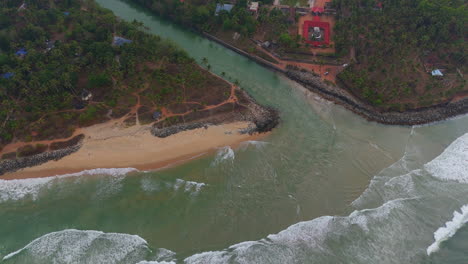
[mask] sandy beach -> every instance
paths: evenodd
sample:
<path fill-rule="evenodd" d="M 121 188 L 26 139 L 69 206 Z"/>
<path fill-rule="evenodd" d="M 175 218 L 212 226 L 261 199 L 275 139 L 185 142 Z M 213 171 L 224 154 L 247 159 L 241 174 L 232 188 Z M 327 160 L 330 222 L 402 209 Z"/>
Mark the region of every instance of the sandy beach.
<path fill-rule="evenodd" d="M 236 122 L 181 132 L 166 138 L 159 138 L 150 134 L 150 125 L 142 126 L 122 127 L 121 122 L 108 122 L 81 129 L 85 137 L 83 144 L 80 150 L 57 161 L 50 161 L 41 165 L 20 170 L 16 172 L 3 175 L 0 179 L 18 179 L 44 177 L 69 173 L 74 173 L 89 169 L 104 168 L 124 168 L 131 167 L 141 170 L 152 170 L 160 168 L 173 166 L 198 157 L 211 153 L 220 147 L 228 146 L 235 147 L 243 141 L 254 140 L 267 135 L 265 134 L 258 135 L 238 134 L 238 129 L 246 128 L 250 122 Z"/>

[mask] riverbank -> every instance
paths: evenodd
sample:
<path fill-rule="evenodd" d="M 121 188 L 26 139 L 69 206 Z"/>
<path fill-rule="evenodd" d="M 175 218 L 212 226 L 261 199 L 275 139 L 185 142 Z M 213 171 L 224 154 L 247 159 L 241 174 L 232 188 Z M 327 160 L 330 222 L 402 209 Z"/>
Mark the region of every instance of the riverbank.
<path fill-rule="evenodd" d="M 205 32 L 201 32 L 203 36 L 254 61 L 258 64 L 276 72 L 280 73 L 289 79 L 296 82 L 327 100 L 331 101 L 342 106 L 366 119 L 366 120 L 389 125 L 402 125 L 407 126 L 427 124 L 447 119 L 468 113 L 468 97 L 459 97 L 445 103 L 422 108 L 414 109 L 401 112 L 394 111 L 382 112 L 371 105 L 358 99 L 338 84 L 334 86 L 324 83 L 320 77 L 307 71 L 288 69 L 284 69 L 261 58 L 243 51 L 220 39 Z"/>
<path fill-rule="evenodd" d="M 56 161 L 52 161 L 36 166 L 23 169 L 19 171 L 5 174 L 0 179 L 17 179 L 42 177 L 79 172 L 85 170 L 100 168 L 124 168 L 131 167 L 141 170 L 151 170 L 173 166 L 198 157 L 211 153 L 224 146 L 236 147 L 240 142 L 251 140 L 257 140 L 268 134 L 256 134 L 252 135 L 240 132 L 253 123 L 249 122 L 236 122 L 199 128 L 187 131 L 183 131 L 165 138 L 160 138 L 151 134 L 151 126 L 147 125 L 127 127 L 123 127 L 117 122 L 108 122 L 81 129 L 85 137 L 78 150 Z"/>

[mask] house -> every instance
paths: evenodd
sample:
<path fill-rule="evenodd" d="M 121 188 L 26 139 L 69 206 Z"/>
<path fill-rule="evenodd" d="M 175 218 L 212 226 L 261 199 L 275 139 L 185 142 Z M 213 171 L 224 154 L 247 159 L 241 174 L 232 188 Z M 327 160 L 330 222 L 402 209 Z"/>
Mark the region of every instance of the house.
<path fill-rule="evenodd" d="M 121 45 L 132 43 L 132 40 L 126 39 L 122 37 L 114 36 L 112 45 L 117 46 L 123 46 Z"/>
<path fill-rule="evenodd" d="M 158 120 L 162 115 L 162 113 L 157 111 L 155 111 L 152 116 L 152 117 L 154 120 Z"/>
<path fill-rule="evenodd" d="M 308 8 L 298 7 L 296 9 L 296 13 L 298 13 L 300 15 L 307 15 L 308 11 Z"/>
<path fill-rule="evenodd" d="M 229 4 L 219 4 L 219 3 L 216 5 L 215 16 L 218 16 L 219 14 L 219 12 L 223 11 L 230 12 L 234 6 L 235 5 Z"/>
<path fill-rule="evenodd" d="M 320 7 L 313 7 L 312 9 L 311 7 L 311 12 L 315 15 L 320 15 L 324 12 L 324 8 Z"/>
<path fill-rule="evenodd" d="M 26 55 L 27 55 L 27 50 L 24 48 L 22 48 L 20 49 L 14 54 L 22 58 L 23 57 Z"/>
<path fill-rule="evenodd" d="M 381 11 L 383 8 L 383 4 L 382 2 L 377 0 L 375 3 L 375 4 L 373 8 L 374 10 Z"/>
<path fill-rule="evenodd" d="M 261 45 L 263 48 L 269 48 L 271 45 L 272 44 L 268 41 L 263 42 Z"/>
<path fill-rule="evenodd" d="M 436 69 L 432 71 L 431 74 L 433 76 L 438 77 L 442 77 L 443 75 L 443 74 L 440 69 Z"/>
<path fill-rule="evenodd" d="M 18 8 L 18 11 L 21 11 L 26 9 L 26 7 L 27 7 L 25 2 L 21 3 L 23 4 Z"/>
<path fill-rule="evenodd" d="M 14 73 L 10 72 L 6 72 L 8 73 L 5 73 L 1 75 L 0 76 L 1 78 L 6 79 L 11 79 L 14 75 Z"/>
<path fill-rule="evenodd" d="M 255 14 L 258 12 L 259 6 L 259 2 L 251 2 L 250 4 L 249 11 Z"/>
<path fill-rule="evenodd" d="M 324 13 L 327 14 L 336 14 L 336 10 L 332 2 L 326 2 L 324 6 Z"/>
<path fill-rule="evenodd" d="M 48 52 L 54 48 L 55 46 L 55 41 L 51 41 L 47 40 L 45 43 L 46 47 L 46 52 Z"/>
<path fill-rule="evenodd" d="M 84 89 L 82 92 L 81 97 L 82 101 L 87 101 L 91 99 L 92 97 L 92 93 L 87 90 Z"/>
<path fill-rule="evenodd" d="M 291 24 L 294 24 L 295 23 L 296 9 L 294 7 L 290 7 L 289 10 L 289 15 L 287 19 L 287 22 Z"/>

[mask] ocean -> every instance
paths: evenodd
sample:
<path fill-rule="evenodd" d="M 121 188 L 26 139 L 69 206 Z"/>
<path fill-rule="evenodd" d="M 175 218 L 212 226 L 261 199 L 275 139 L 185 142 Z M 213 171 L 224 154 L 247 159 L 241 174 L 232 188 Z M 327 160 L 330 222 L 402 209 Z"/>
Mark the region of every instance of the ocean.
<path fill-rule="evenodd" d="M 281 111 L 281 124 L 271 134 L 260 141 L 243 142 L 238 148 L 223 147 L 212 155 L 204 156 L 177 167 L 154 171 L 140 171 L 130 168 L 88 170 L 80 173 L 43 178 L 7 181 L 0 180 L 0 263 L 273 263 L 468 263 L 468 129 L 468 115 L 428 125 L 410 127 L 386 126 L 367 121 L 340 107 L 319 98 L 298 85 L 220 46 L 150 14 L 146 10 L 122 0 L 97 0 L 100 4 L 127 20 L 136 19 L 143 22 L 149 31 L 170 39 L 199 61 L 206 56 L 213 72 L 220 74 L 224 72 L 230 81 L 238 80 L 241 87 L 261 103 L 275 107 Z"/>

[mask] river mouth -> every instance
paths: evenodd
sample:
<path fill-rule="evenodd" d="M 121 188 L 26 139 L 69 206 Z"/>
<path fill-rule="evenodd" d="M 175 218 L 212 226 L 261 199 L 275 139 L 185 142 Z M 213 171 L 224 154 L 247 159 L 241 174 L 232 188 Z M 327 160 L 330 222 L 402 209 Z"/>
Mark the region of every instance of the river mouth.
<path fill-rule="evenodd" d="M 227 49 L 159 19 L 138 7 L 119 0 L 98 0 L 100 4 L 124 19 L 142 21 L 149 31 L 172 40 L 185 49 L 199 61 L 206 56 L 213 71 L 218 74 L 224 73 L 230 81 L 238 80 L 241 87 L 249 92 L 259 103 L 272 106 L 280 110 L 282 123 L 263 141 L 245 142 L 235 149 L 221 148 L 217 153 L 172 169 L 153 172 L 138 172 L 127 175 L 113 172 L 91 177 L 85 176 L 59 178 L 51 180 L 26 180 L 0 184 L 0 238 L 0 257 L 5 256 L 48 234 L 54 234 L 45 238 L 61 239 L 72 233 L 76 240 L 95 245 L 103 241 L 118 248 L 120 244 L 111 244 L 115 235 L 106 235 L 98 232 L 137 235 L 146 242 L 136 238 L 128 239 L 135 247 L 135 254 L 142 259 L 153 259 L 158 256 L 146 257 L 146 244 L 156 253 L 160 247 L 173 251 L 179 261 L 198 253 L 209 251 L 220 251 L 234 244 L 251 240 L 256 241 L 278 233 L 299 222 L 316 219 L 327 220 L 327 215 L 348 217 L 356 209 L 363 210 L 381 207 L 384 201 L 373 197 L 360 204 L 353 203 L 374 181 L 380 179 L 380 172 L 386 168 L 393 171 L 392 177 L 398 177 L 421 167 L 438 156 L 456 139 L 468 131 L 468 118 L 464 117 L 425 127 L 411 127 L 385 126 L 368 122 L 340 107 L 323 100 L 294 83 L 267 70 Z M 451 205 L 437 213 L 441 216 L 426 228 L 417 249 L 421 256 L 432 242 L 433 231 L 452 218 L 452 213 L 458 205 Z M 315 238 L 305 241 L 320 248 L 321 239 Z M 338 263 L 326 259 L 328 252 L 323 252 L 322 263 Z M 44 263 L 59 255 L 56 250 L 51 253 Z M 448 197 L 437 205 L 442 207 L 451 201 Z M 463 197 L 463 190 L 453 193 L 453 197 Z M 358 248 L 372 243 L 363 239 Z M 403 217 L 390 219 L 401 225 Z M 349 244 L 353 233 L 343 237 Z M 73 229 L 100 231 L 77 232 Z M 423 175 L 423 181 L 434 179 Z M 306 229 L 306 234 L 319 231 Z M 16 263 L 13 257 L 5 261 Z M 22 263 L 19 253 L 17 263 Z M 391 247 L 383 242 L 382 247 Z M 425 210 L 415 206 L 415 210 Z M 361 263 L 356 256 L 356 263 Z"/>

